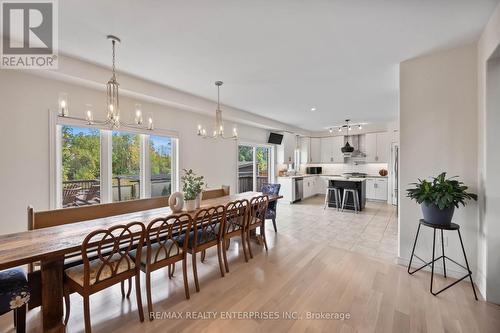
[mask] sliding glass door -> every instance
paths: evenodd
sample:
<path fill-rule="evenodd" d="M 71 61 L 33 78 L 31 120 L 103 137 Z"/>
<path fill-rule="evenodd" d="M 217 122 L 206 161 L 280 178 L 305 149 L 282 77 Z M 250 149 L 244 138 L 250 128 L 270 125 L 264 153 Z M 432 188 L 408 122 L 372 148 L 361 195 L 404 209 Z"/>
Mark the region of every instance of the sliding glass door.
<path fill-rule="evenodd" d="M 263 184 L 272 181 L 272 148 L 265 146 L 243 145 L 239 145 L 238 155 L 239 153 L 238 164 L 238 181 L 239 193 L 250 191 L 260 191 Z"/>

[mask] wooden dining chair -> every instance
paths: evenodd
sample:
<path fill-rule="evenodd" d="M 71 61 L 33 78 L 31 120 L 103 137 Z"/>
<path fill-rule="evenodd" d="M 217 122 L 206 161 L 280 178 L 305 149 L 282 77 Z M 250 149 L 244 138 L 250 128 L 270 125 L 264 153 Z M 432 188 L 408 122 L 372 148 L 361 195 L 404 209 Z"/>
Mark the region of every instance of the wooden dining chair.
<path fill-rule="evenodd" d="M 193 219 L 192 229 L 189 234 L 184 234 L 184 236 L 179 238 L 178 243 L 179 245 L 184 243 L 184 237 L 188 237 L 187 250 L 192 256 L 192 262 L 194 279 L 197 293 L 200 290 L 197 271 L 196 254 L 201 252 L 204 253 L 208 249 L 216 246 L 217 250 L 220 272 L 222 277 L 224 277 L 224 269 L 223 265 L 221 244 L 224 227 L 224 221 L 225 207 L 221 205 L 199 210 Z"/>
<path fill-rule="evenodd" d="M 251 232 L 260 227 L 260 237 L 265 246 L 266 252 L 268 249 L 265 232 L 265 228 L 266 212 L 268 207 L 269 199 L 267 195 L 264 195 L 252 198 L 250 202 L 249 217 L 246 233 L 247 233 L 247 239 L 250 240 L 250 236 Z M 250 241 L 248 243 L 248 247 L 250 258 L 253 258 L 252 249 L 251 251 Z"/>
<path fill-rule="evenodd" d="M 145 233 L 145 228 L 143 224 L 138 222 L 134 222 L 124 225 L 117 225 L 110 228 L 93 231 L 83 241 L 81 249 L 83 264 L 65 269 L 64 295 L 66 308 L 65 325 L 68 321 L 70 312 L 70 301 L 69 297 L 72 292 L 76 292 L 83 297 L 84 309 L 85 333 L 91 333 L 90 308 L 90 295 L 98 292 L 119 283 L 122 283 L 122 295 L 123 293 L 123 283 L 135 276 L 135 284 L 137 303 L 140 321 L 144 321 L 144 315 L 142 306 L 140 282 L 140 261 Z M 131 257 L 131 253 L 136 249 L 136 258 Z"/>
<path fill-rule="evenodd" d="M 248 242 L 246 230 L 248 221 L 249 211 L 249 201 L 245 199 L 246 200 L 239 200 L 228 203 L 225 207 L 226 215 L 225 213 L 224 230 L 222 237 L 222 245 L 223 256 L 226 272 L 229 272 L 228 262 L 226 253 L 230 243 L 230 239 L 234 237 L 241 237 L 242 246 L 244 255 L 245 261 L 248 262 L 247 248 Z"/>
<path fill-rule="evenodd" d="M 189 214 L 182 214 L 180 215 L 172 215 L 165 217 L 155 219 L 150 222 L 146 230 L 146 245 L 143 249 L 140 256 L 140 265 L 141 269 L 146 275 L 146 285 L 149 319 L 153 321 L 153 306 L 151 292 L 151 273 L 161 268 L 169 267 L 169 278 L 172 276 L 171 267 L 175 267 L 176 262 L 182 261 L 183 275 L 186 300 L 190 298 L 188 281 L 187 276 L 187 264 L 186 251 L 188 244 L 189 237 L 184 237 L 191 232 L 192 220 Z M 134 251 L 131 256 L 135 257 L 138 254 Z"/>

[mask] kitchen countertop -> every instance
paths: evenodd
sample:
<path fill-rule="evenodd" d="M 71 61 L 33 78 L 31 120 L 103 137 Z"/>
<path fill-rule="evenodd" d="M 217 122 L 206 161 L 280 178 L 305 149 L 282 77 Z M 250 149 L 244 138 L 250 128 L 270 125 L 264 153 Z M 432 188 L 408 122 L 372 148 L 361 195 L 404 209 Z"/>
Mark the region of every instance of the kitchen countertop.
<path fill-rule="evenodd" d="M 344 181 L 357 182 L 361 182 L 366 181 L 366 178 L 356 177 L 350 177 L 348 178 L 340 176 L 329 176 L 328 179 L 331 180 Z"/>
<path fill-rule="evenodd" d="M 335 180 L 348 180 L 348 179 L 339 174 L 300 174 L 302 175 L 286 176 L 280 176 L 277 178 L 287 179 L 302 178 L 319 176 L 326 177 L 334 177 L 339 178 Z M 367 178 L 387 178 L 387 176 L 373 175 L 368 175 L 365 177 L 350 177 L 349 179 L 363 179 L 363 180 Z M 360 180 L 355 180 L 358 181 Z"/>

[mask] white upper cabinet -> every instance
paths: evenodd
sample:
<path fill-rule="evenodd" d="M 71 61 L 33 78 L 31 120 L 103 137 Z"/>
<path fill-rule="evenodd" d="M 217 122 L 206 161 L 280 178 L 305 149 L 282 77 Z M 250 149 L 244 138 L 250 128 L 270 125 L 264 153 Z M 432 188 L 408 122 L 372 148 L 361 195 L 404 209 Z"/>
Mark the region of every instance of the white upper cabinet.
<path fill-rule="evenodd" d="M 290 133 L 285 132 L 281 145 L 277 145 L 277 164 L 289 164 L 294 163 L 294 155 L 295 149 L 297 145 L 297 139 L 295 135 Z"/>
<path fill-rule="evenodd" d="M 321 140 L 321 162 L 324 163 L 332 163 L 333 161 L 333 155 L 332 157 L 333 149 L 333 137 L 327 137 L 319 139 Z"/>
<path fill-rule="evenodd" d="M 344 145 L 344 136 L 337 136 L 333 137 L 333 151 L 332 156 L 333 154 L 334 163 L 343 163 L 344 161 L 344 156 L 342 152 L 341 153 L 341 149 Z"/>
<path fill-rule="evenodd" d="M 310 163 L 310 151 L 311 139 L 308 137 L 301 137 L 300 140 L 300 162 L 301 164 L 305 164 Z"/>
<path fill-rule="evenodd" d="M 389 133 L 385 132 L 381 132 L 383 133 L 377 133 L 377 151 L 376 162 L 383 163 L 388 163 L 389 159 L 390 151 L 390 137 Z"/>
<path fill-rule="evenodd" d="M 344 163 L 344 158 L 341 149 L 344 144 L 344 136 L 335 136 L 331 137 L 320 138 L 321 142 L 320 158 L 322 163 Z"/>
<path fill-rule="evenodd" d="M 309 163 L 320 163 L 321 161 L 321 139 L 319 138 L 310 138 L 309 158 Z"/>
<path fill-rule="evenodd" d="M 367 133 L 365 136 L 365 144 L 366 162 L 381 163 L 387 163 L 389 159 L 389 151 L 390 147 L 389 142 L 390 140 L 388 132 L 382 132 L 380 133 Z"/>

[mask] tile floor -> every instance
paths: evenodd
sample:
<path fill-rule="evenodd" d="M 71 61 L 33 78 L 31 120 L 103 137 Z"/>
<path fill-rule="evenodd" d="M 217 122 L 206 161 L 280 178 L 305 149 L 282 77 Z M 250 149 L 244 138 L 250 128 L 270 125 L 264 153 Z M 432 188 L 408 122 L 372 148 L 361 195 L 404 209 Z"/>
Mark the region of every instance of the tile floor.
<path fill-rule="evenodd" d="M 357 214 L 350 211 L 339 212 L 334 208 L 323 209 L 324 203 L 324 196 L 315 196 L 292 205 L 284 204 L 279 204 L 278 211 L 278 218 L 282 222 L 278 224 L 278 228 L 285 232 L 288 236 L 292 235 L 297 238 L 316 236 L 318 240 L 325 241 L 330 246 L 344 249 L 377 258 L 394 263 L 397 257 L 398 239 L 398 228 L 396 212 L 396 207 L 387 203 L 367 201 L 365 210 Z M 325 235 L 323 226 L 330 225 L 333 231 Z M 291 223 L 283 223 L 283 219 L 288 219 Z"/>

